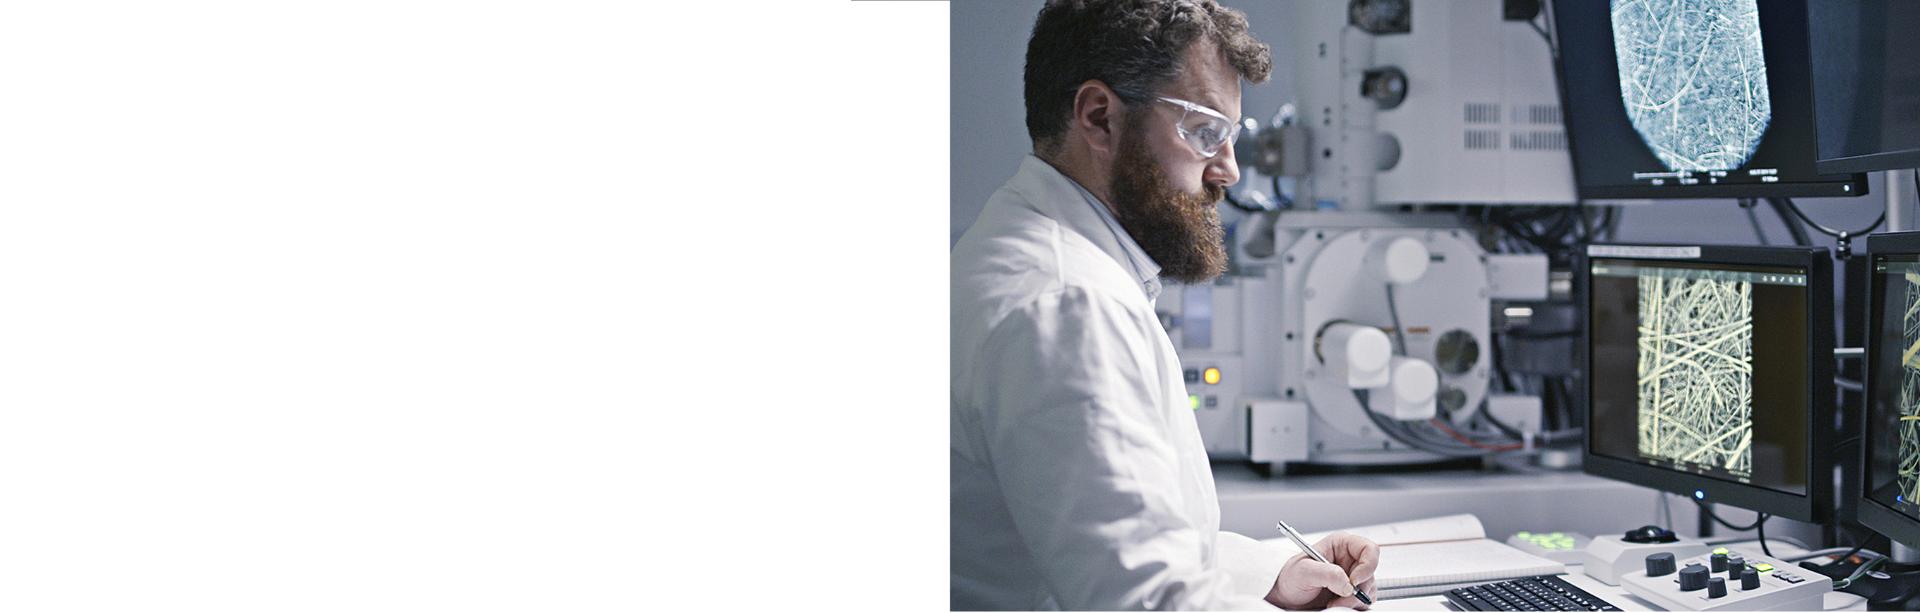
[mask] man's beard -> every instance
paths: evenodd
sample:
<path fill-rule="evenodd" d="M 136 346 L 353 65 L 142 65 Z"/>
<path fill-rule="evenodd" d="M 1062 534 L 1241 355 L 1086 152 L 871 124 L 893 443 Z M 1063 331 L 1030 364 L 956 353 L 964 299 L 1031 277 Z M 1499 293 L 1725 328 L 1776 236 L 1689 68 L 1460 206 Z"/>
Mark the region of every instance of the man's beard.
<path fill-rule="evenodd" d="M 1226 256 L 1222 230 L 1216 206 L 1226 191 L 1220 186 L 1207 183 L 1198 194 L 1182 193 L 1173 188 L 1165 173 L 1151 157 L 1143 130 L 1133 129 L 1126 132 L 1115 162 L 1110 187 L 1117 220 L 1133 239 L 1161 268 L 1161 276 L 1177 282 L 1196 283 L 1211 280 L 1226 271 Z M 1132 126 L 1141 126 L 1144 122 L 1134 121 Z"/>

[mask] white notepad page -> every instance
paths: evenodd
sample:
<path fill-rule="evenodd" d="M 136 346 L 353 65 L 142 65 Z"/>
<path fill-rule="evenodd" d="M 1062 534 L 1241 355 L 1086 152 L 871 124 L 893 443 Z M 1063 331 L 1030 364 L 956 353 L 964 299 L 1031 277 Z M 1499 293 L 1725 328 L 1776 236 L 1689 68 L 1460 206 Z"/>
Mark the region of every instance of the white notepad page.
<path fill-rule="evenodd" d="M 1565 573 L 1564 565 L 1486 538 L 1483 525 L 1472 515 L 1463 514 L 1340 530 L 1368 538 L 1381 546 L 1381 564 L 1375 575 L 1375 587 L 1381 599 L 1440 593 L 1460 584 L 1488 582 L 1529 576 Z M 1262 541 L 1284 550 L 1289 557 L 1299 552 L 1289 539 L 1281 537 Z M 1332 532 L 1321 532 L 1303 536 L 1308 543 L 1314 543 Z"/>

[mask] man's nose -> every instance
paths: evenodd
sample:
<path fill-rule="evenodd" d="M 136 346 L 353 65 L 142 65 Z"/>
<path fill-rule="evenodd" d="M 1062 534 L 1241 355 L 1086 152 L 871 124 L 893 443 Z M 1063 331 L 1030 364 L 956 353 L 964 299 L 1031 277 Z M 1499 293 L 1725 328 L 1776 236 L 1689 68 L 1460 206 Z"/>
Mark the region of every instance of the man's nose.
<path fill-rule="evenodd" d="M 1217 185 L 1224 189 L 1230 187 L 1239 181 L 1240 174 L 1234 153 L 1232 143 L 1228 143 L 1208 163 L 1203 178 L 1204 182 Z"/>

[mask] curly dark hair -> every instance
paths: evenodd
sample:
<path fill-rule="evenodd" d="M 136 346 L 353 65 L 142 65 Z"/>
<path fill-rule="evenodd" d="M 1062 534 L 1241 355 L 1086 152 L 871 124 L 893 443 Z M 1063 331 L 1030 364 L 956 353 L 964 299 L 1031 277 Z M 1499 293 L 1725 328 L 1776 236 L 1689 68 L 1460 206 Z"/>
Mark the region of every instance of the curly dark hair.
<path fill-rule="evenodd" d="M 1027 129 L 1038 153 L 1053 151 L 1066 131 L 1077 87 L 1088 80 L 1102 80 L 1130 105 L 1146 101 L 1151 93 L 1179 76 L 1181 56 L 1194 41 L 1213 40 L 1239 75 L 1251 83 L 1262 83 L 1269 77 L 1272 66 L 1270 47 L 1252 37 L 1244 14 L 1210 0 L 1049 0 L 1039 13 L 1029 41 L 1024 72 L 1024 90 Z"/>

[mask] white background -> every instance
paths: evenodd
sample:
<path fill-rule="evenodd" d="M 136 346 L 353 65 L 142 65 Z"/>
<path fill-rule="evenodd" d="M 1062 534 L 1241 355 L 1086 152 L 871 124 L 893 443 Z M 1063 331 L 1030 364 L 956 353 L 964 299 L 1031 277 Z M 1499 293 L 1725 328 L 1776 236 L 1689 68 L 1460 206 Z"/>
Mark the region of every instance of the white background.
<path fill-rule="evenodd" d="M 948 7 L 941 3 L 386 2 L 26 2 L 0 14 L 0 611 L 548 611 L 726 609 L 945 609 L 945 428 L 948 99 Z"/>

